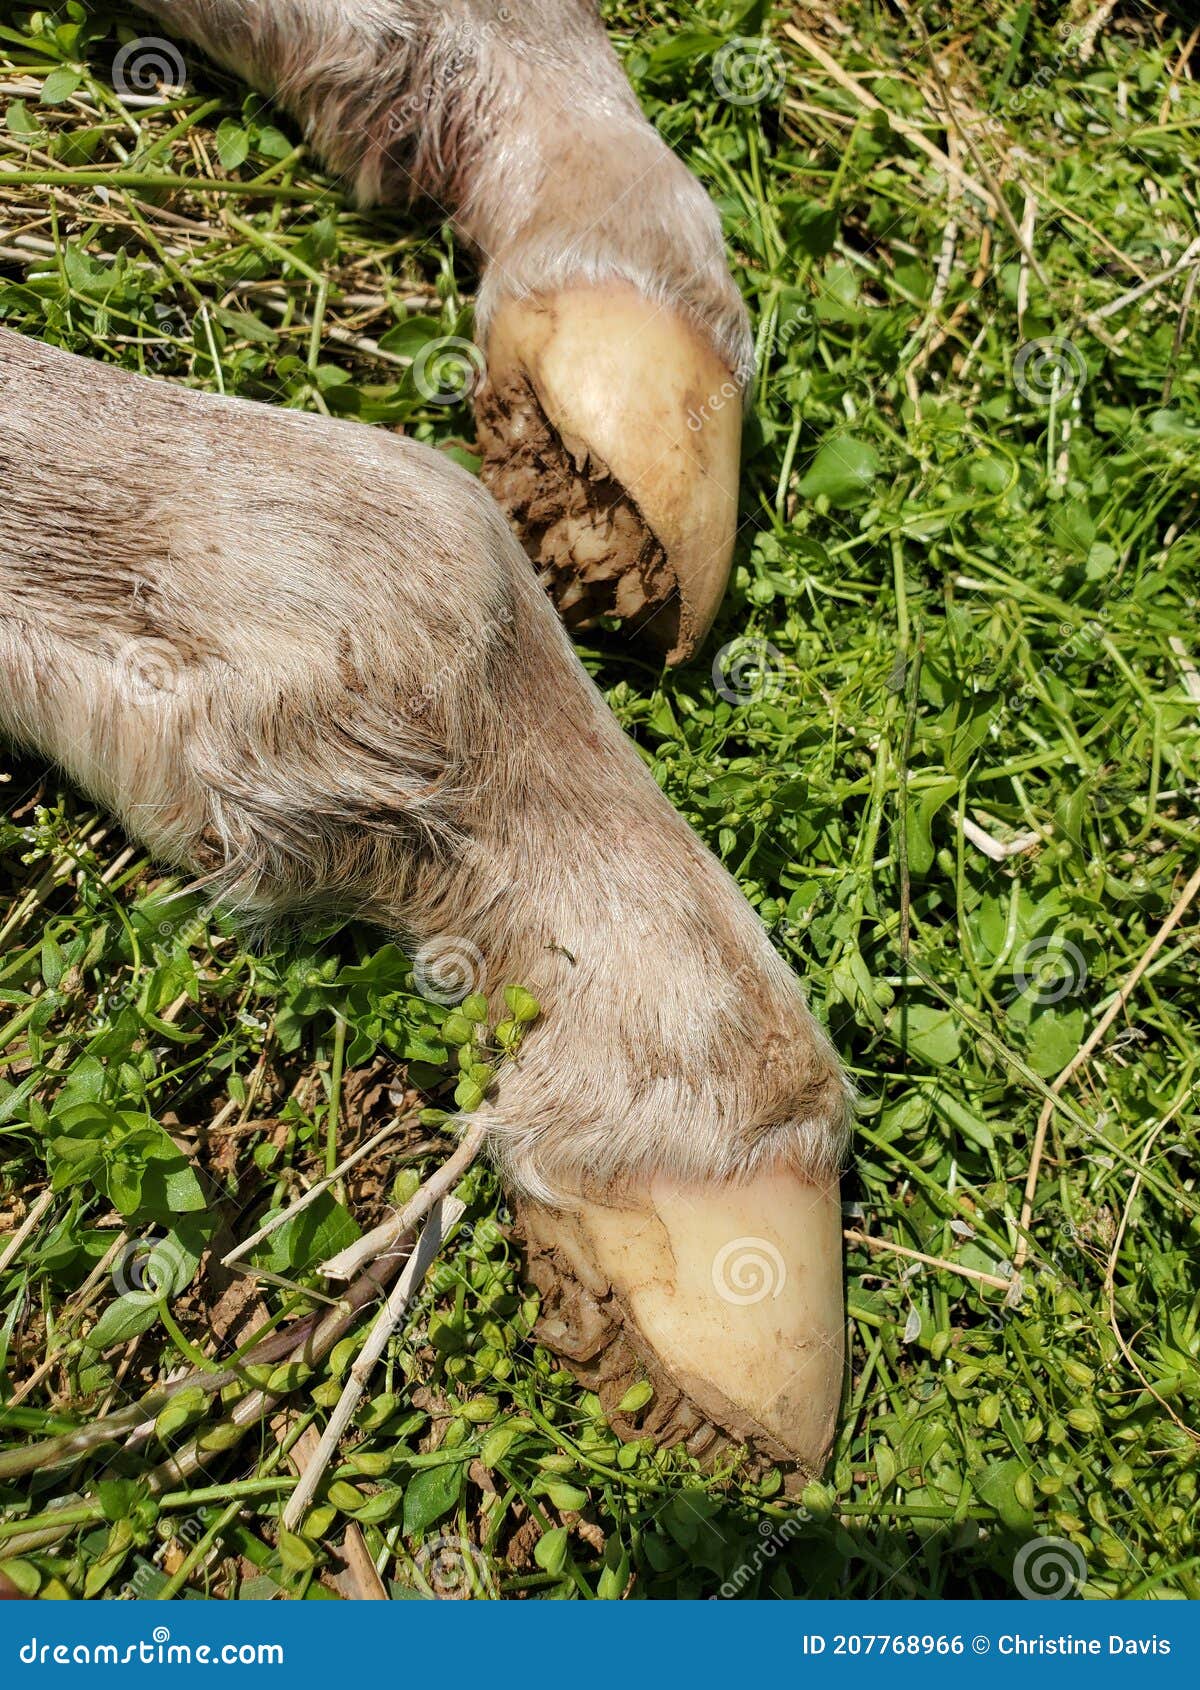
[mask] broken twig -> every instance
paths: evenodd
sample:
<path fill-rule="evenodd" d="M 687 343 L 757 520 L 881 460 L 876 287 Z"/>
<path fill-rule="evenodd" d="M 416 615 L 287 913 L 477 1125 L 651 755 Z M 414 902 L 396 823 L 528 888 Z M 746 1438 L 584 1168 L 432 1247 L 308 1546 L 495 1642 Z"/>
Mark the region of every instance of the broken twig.
<path fill-rule="evenodd" d="M 320 1266 L 319 1271 L 328 1278 L 350 1279 L 368 1263 L 378 1260 L 388 1252 L 433 1208 L 434 1204 L 454 1186 L 476 1159 L 485 1142 L 487 1129 L 483 1121 L 473 1121 L 457 1149 L 396 1215 Z"/>
<path fill-rule="evenodd" d="M 325 1428 L 313 1459 L 307 1464 L 287 1504 L 283 1517 L 284 1529 L 295 1531 L 308 1507 L 361 1398 L 365 1384 L 441 1246 L 446 1232 L 461 1218 L 466 1206 L 453 1197 L 435 1201 L 427 1222 L 404 1269 L 377 1316 L 361 1352 L 351 1368 L 347 1382 Z"/>

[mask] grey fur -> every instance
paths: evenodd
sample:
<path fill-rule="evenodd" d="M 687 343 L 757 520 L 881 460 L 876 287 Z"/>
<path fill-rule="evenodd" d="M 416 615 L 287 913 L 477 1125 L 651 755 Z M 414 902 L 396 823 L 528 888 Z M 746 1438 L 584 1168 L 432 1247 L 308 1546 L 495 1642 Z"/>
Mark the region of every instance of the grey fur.
<path fill-rule="evenodd" d="M 499 511 L 477 483 L 435 451 L 372 429 L 171 388 L 0 331 L 0 730 L 55 759 L 164 858 L 202 873 L 222 896 L 253 912 L 335 905 L 380 921 L 418 949 L 451 940 L 478 948 L 482 989 L 520 980 L 546 1011 L 485 1109 L 496 1159 L 516 1189 L 548 1201 L 570 1186 L 621 1189 L 660 1169 L 692 1182 L 743 1175 L 777 1160 L 825 1173 L 841 1156 L 848 1094 L 833 1052 L 736 885 L 672 810 L 585 673 Z"/>
<path fill-rule="evenodd" d="M 700 327 L 741 386 L 755 363 L 746 309 L 728 271 L 719 219 L 705 191 L 642 115 L 590 0 L 266 0 L 141 0 L 165 26 L 200 43 L 206 52 L 276 98 L 300 120 L 320 155 L 352 182 L 361 200 L 431 198 L 485 257 L 477 310 L 481 340 L 497 303 L 507 295 L 557 291 L 567 286 L 624 279 L 652 300 L 677 308 Z"/>

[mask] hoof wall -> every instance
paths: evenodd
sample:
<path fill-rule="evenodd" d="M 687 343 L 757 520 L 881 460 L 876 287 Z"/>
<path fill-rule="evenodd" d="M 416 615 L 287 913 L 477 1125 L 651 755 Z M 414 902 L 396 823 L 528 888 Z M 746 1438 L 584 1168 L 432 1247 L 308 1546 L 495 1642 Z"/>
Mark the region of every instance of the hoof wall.
<path fill-rule="evenodd" d="M 690 656 L 706 636 L 726 588 L 735 536 L 742 400 L 730 373 L 686 320 L 622 285 L 502 302 L 489 326 L 486 381 L 475 399 L 485 482 L 509 515 L 569 626 L 584 626 L 602 614 L 620 615 L 676 663 Z"/>
<path fill-rule="evenodd" d="M 587 1200 L 573 1210 L 550 1210 L 524 1200 L 516 1206 L 530 1277 L 542 1294 L 543 1310 L 536 1336 L 598 1394 L 615 1430 L 625 1439 L 649 1436 L 664 1444 L 683 1443 L 691 1454 L 710 1460 L 733 1446 L 745 1446 L 762 1462 L 786 1464 L 804 1479 L 821 1471 L 831 1446 L 843 1370 L 840 1210 L 836 1181 L 812 1185 L 791 1172 L 773 1172 L 738 1185 L 691 1189 L 656 1180 L 647 1195 L 624 1206 Z M 631 1417 L 617 1408 L 631 1385 L 649 1379 L 655 1393 L 645 1408 Z"/>

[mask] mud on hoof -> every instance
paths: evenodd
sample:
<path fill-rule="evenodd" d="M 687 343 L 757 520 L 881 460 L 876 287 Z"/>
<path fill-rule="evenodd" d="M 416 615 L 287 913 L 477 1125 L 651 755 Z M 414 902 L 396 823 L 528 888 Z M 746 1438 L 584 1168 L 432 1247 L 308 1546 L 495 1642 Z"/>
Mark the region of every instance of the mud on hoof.
<path fill-rule="evenodd" d="M 665 1445 L 684 1443 L 692 1455 L 707 1455 L 727 1446 L 730 1439 L 700 1413 L 671 1378 L 652 1349 L 639 1335 L 613 1286 L 591 1266 L 570 1215 L 545 1211 L 536 1205 L 517 1202 L 514 1235 L 524 1251 L 527 1275 L 540 1294 L 542 1310 L 533 1336 L 565 1362 L 581 1383 L 598 1395 L 610 1425 L 625 1442 L 648 1436 Z M 645 1378 L 655 1391 L 647 1410 L 623 1414 L 618 1406 L 631 1387 Z"/>
<path fill-rule="evenodd" d="M 768 1396 L 764 1418 L 745 1400 L 747 1377 L 754 1369 L 740 1366 L 737 1342 L 730 1342 L 727 1355 L 710 1350 L 711 1366 L 702 1374 L 681 1364 L 679 1352 L 668 1362 L 647 1334 L 644 1298 L 641 1319 L 635 1311 L 636 1291 L 615 1282 L 621 1273 L 608 1271 L 587 1217 L 593 1211 L 550 1210 L 527 1199 L 516 1199 L 514 1235 L 524 1252 L 527 1278 L 540 1293 L 542 1310 L 533 1336 L 562 1359 L 585 1387 L 596 1393 L 612 1428 L 624 1442 L 648 1437 L 664 1447 L 680 1445 L 707 1466 L 739 1452 L 751 1473 L 782 1465 L 789 1493 L 800 1489 L 824 1464 L 841 1372 L 841 1330 L 820 1340 L 830 1363 L 816 1378 L 817 1391 L 828 1394 L 828 1407 L 816 1409 L 814 1424 L 789 1412 L 786 1398 L 792 1335 L 785 1331 L 786 1316 L 765 1328 L 768 1368 L 778 1369 L 778 1397 Z M 672 1277 L 670 1260 L 664 1260 L 662 1280 L 652 1290 L 666 1308 L 679 1301 L 687 1318 L 686 1268 Z M 655 1393 L 645 1408 L 628 1414 L 619 1407 L 632 1385 L 647 1380 Z M 736 1331 L 739 1309 L 736 1303 L 727 1307 L 730 1329 Z M 645 1228 L 654 1230 L 658 1216 L 641 1211 Z M 779 1401 L 783 1402 L 782 1426 L 764 1423 L 767 1418 L 779 1419 Z"/>
<path fill-rule="evenodd" d="M 476 400 L 476 418 L 483 455 L 482 478 L 512 523 L 567 627 L 574 629 L 590 628 L 600 616 L 616 615 L 639 626 L 663 611 L 666 625 L 657 643 L 670 648 L 678 634 L 678 612 L 668 608 L 678 588 L 664 550 L 626 489 L 582 439 L 560 436 L 548 419 L 529 380 L 518 375 L 484 389 Z"/>
<path fill-rule="evenodd" d="M 486 337 L 486 378 L 474 398 L 485 482 L 510 518 L 568 625 L 582 626 L 604 614 L 617 614 L 676 664 L 694 653 L 710 628 L 728 579 L 736 529 L 741 421 L 741 386 L 691 322 L 622 283 L 504 299 L 492 314 Z"/>

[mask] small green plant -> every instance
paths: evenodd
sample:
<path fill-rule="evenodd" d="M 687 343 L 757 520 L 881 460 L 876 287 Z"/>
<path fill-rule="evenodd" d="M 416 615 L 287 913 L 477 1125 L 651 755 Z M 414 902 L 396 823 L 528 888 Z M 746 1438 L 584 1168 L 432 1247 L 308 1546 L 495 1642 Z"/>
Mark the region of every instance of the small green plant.
<path fill-rule="evenodd" d="M 1094 1596 L 1197 1595 L 1199 1321 L 1196 904 L 1188 907 L 1079 1073 L 1055 1087 L 1172 912 L 1197 863 L 1200 395 L 1190 269 L 1199 96 L 1183 70 L 1184 24 L 1118 8 L 1081 58 L 1075 5 L 924 8 L 967 132 L 947 137 L 935 66 L 913 12 L 847 3 L 820 42 L 882 112 L 824 73 L 783 6 L 619 2 L 605 13 L 646 110 L 716 196 L 758 339 L 733 590 L 702 662 L 661 675 L 603 631 L 582 652 L 666 794 L 729 867 L 855 1072 L 861 1104 L 845 1187 L 851 1352 L 837 1445 L 825 1478 L 793 1498 L 779 1476 L 617 1440 L 592 1397 L 539 1344 L 502 1193 L 483 1166 L 462 1182 L 468 1211 L 389 1354 L 299 1534 L 279 1530 L 297 1442 L 335 1403 L 362 1334 L 351 1330 L 311 1368 L 246 1353 L 292 1321 L 331 1314 L 316 1266 L 413 1193 L 538 1014 L 526 992 L 441 1006 L 422 997 L 403 951 L 355 925 L 249 941 L 237 925 L 159 873 L 65 783 L 15 756 L 0 762 L 0 1240 L 34 1220 L 0 1273 L 0 1578 L 24 1595 L 330 1595 L 331 1549 L 355 1525 L 392 1594 L 558 1597 L 1012 1596 L 1020 1552 L 1039 1536 L 1068 1540 Z M 140 17 L 104 3 L 41 13 L 0 1 L 0 323 L 85 355 L 195 386 L 402 427 L 474 464 L 469 411 L 424 400 L 407 361 L 431 337 L 465 332 L 473 277 L 451 242 L 398 213 L 356 211 L 272 109 L 190 55 L 188 88 L 160 108 L 122 109 L 106 72 Z M 399 1114 L 404 1125 L 231 1273 L 220 1258 Z M 759 101 L 711 67 L 725 45 L 767 37 Z M 286 1391 L 265 1424 L 234 1425 L 236 1402 Z M 1026 1226 L 1022 1200 L 1046 1100 L 1053 1102 Z"/>

